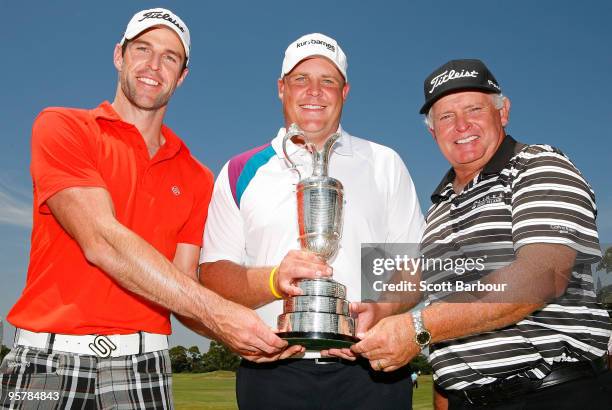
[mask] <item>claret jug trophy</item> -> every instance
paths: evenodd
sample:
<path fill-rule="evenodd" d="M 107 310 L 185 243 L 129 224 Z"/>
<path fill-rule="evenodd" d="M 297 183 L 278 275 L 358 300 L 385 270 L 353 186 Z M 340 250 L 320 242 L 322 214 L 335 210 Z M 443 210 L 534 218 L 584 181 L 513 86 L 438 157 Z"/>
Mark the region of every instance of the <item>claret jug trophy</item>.
<path fill-rule="evenodd" d="M 292 169 L 297 172 L 300 177 L 296 190 L 300 247 L 316 254 L 327 262 L 336 252 L 341 238 L 343 209 L 343 187 L 340 181 L 328 176 L 328 166 L 331 149 L 341 134 L 335 133 L 329 137 L 320 151 L 310 142 L 296 124 L 292 124 L 283 139 L 283 152 Z M 348 347 L 357 341 L 355 337 L 355 323 L 349 312 L 349 303 L 346 299 L 346 287 L 333 279 L 323 278 L 319 279 L 301 279 L 297 284 L 303 291 L 303 295 L 285 298 L 283 312 L 278 318 L 279 336 L 292 344 L 300 344 L 311 350 Z M 295 164 L 287 154 L 286 146 L 287 142 L 298 136 L 304 141 L 304 146 L 312 156 L 312 176 L 303 179 Z"/>

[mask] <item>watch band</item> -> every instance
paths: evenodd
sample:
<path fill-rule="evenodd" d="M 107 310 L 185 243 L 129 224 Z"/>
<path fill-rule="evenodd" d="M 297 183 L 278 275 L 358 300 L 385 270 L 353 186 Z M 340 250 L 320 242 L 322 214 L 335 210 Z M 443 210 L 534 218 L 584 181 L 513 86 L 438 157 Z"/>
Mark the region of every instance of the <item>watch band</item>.
<path fill-rule="evenodd" d="M 430 344 L 431 340 L 431 335 L 430 331 L 425 328 L 423 322 L 422 313 L 420 309 L 412 311 L 412 315 L 413 323 L 415 331 L 415 341 L 420 347 L 422 349 L 426 347 Z"/>

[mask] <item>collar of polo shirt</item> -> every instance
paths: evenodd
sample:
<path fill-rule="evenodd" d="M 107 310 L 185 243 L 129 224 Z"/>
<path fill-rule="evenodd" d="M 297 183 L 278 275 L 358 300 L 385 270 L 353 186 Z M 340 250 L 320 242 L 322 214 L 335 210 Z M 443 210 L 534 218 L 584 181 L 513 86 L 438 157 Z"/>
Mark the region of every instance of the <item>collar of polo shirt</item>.
<path fill-rule="evenodd" d="M 495 154 L 484 167 L 481 174 L 492 174 L 499 173 L 507 164 L 510 159 L 525 147 L 525 144 L 517 142 L 516 140 L 509 135 L 506 135 Z M 442 180 L 431 195 L 431 199 L 433 203 L 437 203 L 448 196 L 450 192 L 447 188 L 449 184 L 452 184 L 455 178 L 455 173 L 452 167 L 445 175 Z M 452 192 L 452 187 L 450 189 Z"/>

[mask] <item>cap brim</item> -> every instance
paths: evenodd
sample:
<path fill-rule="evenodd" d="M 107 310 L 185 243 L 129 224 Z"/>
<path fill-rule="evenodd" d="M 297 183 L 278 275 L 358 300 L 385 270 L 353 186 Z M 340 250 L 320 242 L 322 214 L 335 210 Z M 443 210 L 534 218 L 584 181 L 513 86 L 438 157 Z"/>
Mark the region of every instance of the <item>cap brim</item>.
<path fill-rule="evenodd" d="M 137 37 L 142 33 L 154 27 L 164 27 L 168 28 L 174 32 L 179 38 L 184 48 L 185 55 L 187 63 L 189 60 L 189 47 L 181 32 L 172 24 L 168 22 L 164 21 L 160 21 L 153 24 L 148 25 L 143 25 L 143 26 L 125 33 L 120 44 L 122 45 L 125 40 L 132 40 Z"/>
<path fill-rule="evenodd" d="M 330 62 L 335 66 L 346 82 L 348 82 L 347 76 L 338 63 L 328 56 L 321 54 L 311 54 L 313 55 L 308 55 L 301 58 L 291 65 L 291 67 L 287 69 L 283 68 L 281 78 L 288 74 L 299 64 L 303 61 L 307 59 L 316 58 L 324 58 Z"/>
<path fill-rule="evenodd" d="M 427 114 L 432 105 L 436 102 L 441 98 L 447 95 L 463 91 L 480 91 L 492 94 L 496 93 L 500 93 L 502 91 L 483 86 L 473 86 L 467 87 L 459 86 L 455 88 L 448 89 L 436 96 L 432 99 L 428 100 L 421 108 L 419 112 L 421 114 Z"/>

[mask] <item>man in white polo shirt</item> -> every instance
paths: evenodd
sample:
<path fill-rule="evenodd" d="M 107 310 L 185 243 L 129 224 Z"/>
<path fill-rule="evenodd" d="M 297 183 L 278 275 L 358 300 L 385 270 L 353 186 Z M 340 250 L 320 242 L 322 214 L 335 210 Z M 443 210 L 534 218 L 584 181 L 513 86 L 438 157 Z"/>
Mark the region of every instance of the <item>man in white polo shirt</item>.
<path fill-rule="evenodd" d="M 215 185 L 204 236 L 206 245 L 201 257 L 200 281 L 226 298 L 254 308 L 270 327 L 276 327 L 277 316 L 282 313 L 282 301 L 275 296 L 296 295 L 295 279 L 333 275 L 334 279 L 347 286 L 347 300 L 360 300 L 360 251 L 362 243 L 418 242 L 422 231 L 423 219 L 411 178 L 401 158 L 392 149 L 349 135 L 340 125 L 342 108 L 349 91 L 346 56 L 334 39 L 316 33 L 302 36 L 287 48 L 278 85 L 279 97 L 283 103 L 284 125 L 271 142 L 234 157 L 222 169 Z M 367 361 L 353 357 L 348 349 L 334 352 L 337 357 L 321 358 L 321 353 L 294 346 L 275 356 L 261 356 L 251 361 L 243 360 L 237 375 L 237 394 L 239 407 L 248 409 L 275 408 L 406 408 L 410 406 L 412 386 L 409 368 L 383 374 L 370 370 Z M 282 143 L 287 127 L 295 122 L 319 149 L 332 133 L 341 132 L 330 156 L 329 175 L 343 182 L 345 198 L 343 233 L 339 250 L 327 265 L 312 254 L 299 250 L 295 186 L 299 179 L 283 156 Z M 391 314 L 390 305 L 364 304 L 360 317 L 358 333 L 385 316 Z M 311 155 L 301 146 L 288 143 L 288 154 L 303 176 L 312 175 Z M 290 357 L 294 357 L 269 363 L 255 363 Z"/>

